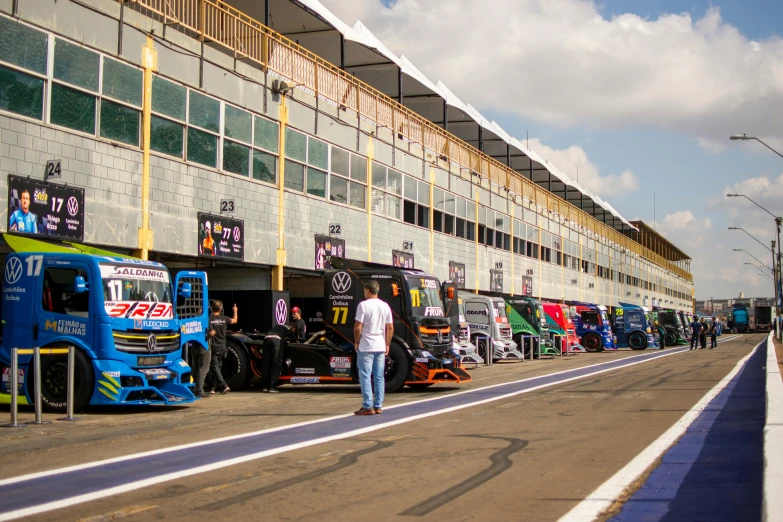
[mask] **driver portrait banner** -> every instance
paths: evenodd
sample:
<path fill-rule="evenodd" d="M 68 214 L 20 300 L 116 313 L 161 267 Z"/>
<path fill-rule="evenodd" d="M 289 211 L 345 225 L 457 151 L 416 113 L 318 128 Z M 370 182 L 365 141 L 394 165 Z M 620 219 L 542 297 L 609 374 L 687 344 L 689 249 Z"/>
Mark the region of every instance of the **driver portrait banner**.
<path fill-rule="evenodd" d="M 198 217 L 198 240 L 197 251 L 199 256 L 212 257 L 221 257 L 240 260 L 244 260 L 244 221 L 240 219 L 230 218 L 223 216 L 218 216 L 199 212 Z"/>
<path fill-rule="evenodd" d="M 336 258 L 345 259 L 345 240 L 322 235 L 315 235 L 315 270 L 328 270 L 333 268 L 331 262 L 332 258 Z"/>
<path fill-rule="evenodd" d="M 82 240 L 84 235 L 84 189 L 16 176 L 8 175 L 8 231 L 57 238 Z"/>
<path fill-rule="evenodd" d="M 527 297 L 532 297 L 533 293 L 533 282 L 532 277 L 528 276 L 522 276 L 521 287 L 521 294 Z"/>
<path fill-rule="evenodd" d="M 414 254 L 412 253 L 395 250 L 392 250 L 392 266 L 399 268 L 412 269 L 414 268 Z"/>
<path fill-rule="evenodd" d="M 464 264 L 451 261 L 449 263 L 449 278 L 452 282 L 456 284 L 458 289 L 464 289 L 466 282 L 466 269 Z"/>
<path fill-rule="evenodd" d="M 503 271 L 499 269 L 490 269 L 490 291 L 495 292 L 503 292 Z"/>

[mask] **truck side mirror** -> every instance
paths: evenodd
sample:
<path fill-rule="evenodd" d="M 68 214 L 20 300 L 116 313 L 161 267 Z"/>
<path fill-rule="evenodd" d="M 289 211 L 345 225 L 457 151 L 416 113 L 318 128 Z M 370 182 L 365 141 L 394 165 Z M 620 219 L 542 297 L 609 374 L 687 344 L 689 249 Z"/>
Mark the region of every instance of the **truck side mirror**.
<path fill-rule="evenodd" d="M 78 294 L 86 292 L 88 288 L 87 284 L 83 276 L 79 275 L 74 278 L 74 292 Z"/>
<path fill-rule="evenodd" d="M 192 288 L 190 283 L 186 282 L 182 282 L 179 288 L 179 296 L 180 296 L 185 299 L 189 299 L 191 297 L 192 293 Z"/>
<path fill-rule="evenodd" d="M 392 296 L 394 297 L 398 297 L 399 295 L 399 288 L 397 283 L 392 283 L 391 286 L 392 292 Z"/>
<path fill-rule="evenodd" d="M 453 287 L 449 287 L 447 290 L 447 295 L 449 299 L 454 299 L 454 289 Z"/>

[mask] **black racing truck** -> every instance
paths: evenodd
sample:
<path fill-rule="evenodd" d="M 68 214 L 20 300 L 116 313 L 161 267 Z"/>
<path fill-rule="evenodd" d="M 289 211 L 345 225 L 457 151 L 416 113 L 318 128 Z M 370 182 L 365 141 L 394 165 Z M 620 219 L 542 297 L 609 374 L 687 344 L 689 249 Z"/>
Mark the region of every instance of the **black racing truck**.
<path fill-rule="evenodd" d="M 664 338 L 665 346 L 670 347 L 680 344 L 688 344 L 689 341 L 686 337 L 686 333 L 677 310 L 665 308 L 658 308 L 656 310 L 658 323 L 665 328 L 666 334 Z"/>
<path fill-rule="evenodd" d="M 392 311 L 394 323 L 394 334 L 385 366 L 386 392 L 398 391 L 406 385 L 421 388 L 437 383 L 457 384 L 471 381 L 471 375 L 462 368 L 459 353 L 452 348 L 452 323 L 444 312 L 443 296 L 454 300 L 454 293 L 433 276 L 418 270 L 407 270 L 382 266 L 363 266 L 359 268 L 347 268 L 325 271 L 323 279 L 324 295 L 321 313 L 324 329 L 311 334 L 305 342 L 289 343 L 285 348 L 279 384 L 358 384 L 357 362 L 353 339 L 353 329 L 357 305 L 364 299 L 363 290 L 365 281 L 376 280 L 380 285 L 379 298 L 388 303 Z M 228 338 L 228 355 L 223 374 L 231 389 L 240 389 L 261 378 L 261 359 L 264 334 L 233 333 Z M 286 306 L 286 312 L 273 315 L 282 318 L 286 317 L 287 305 L 278 302 L 271 308 L 279 310 Z"/>

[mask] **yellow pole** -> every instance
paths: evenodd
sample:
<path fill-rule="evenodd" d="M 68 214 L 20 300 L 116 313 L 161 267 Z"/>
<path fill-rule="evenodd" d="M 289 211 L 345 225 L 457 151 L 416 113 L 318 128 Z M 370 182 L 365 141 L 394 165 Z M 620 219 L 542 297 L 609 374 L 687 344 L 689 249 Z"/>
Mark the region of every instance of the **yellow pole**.
<path fill-rule="evenodd" d="M 580 275 L 579 279 L 580 289 L 580 301 L 584 301 L 584 294 L 583 296 L 584 290 L 583 285 L 584 281 L 584 277 L 583 277 L 585 273 L 582 267 L 583 263 L 583 253 L 582 236 L 580 236 L 580 272 L 579 270 Z"/>
<path fill-rule="evenodd" d="M 476 191 L 475 208 L 475 221 L 474 226 L 475 248 L 475 268 L 476 272 L 475 279 L 475 288 L 474 293 L 477 294 L 479 293 L 480 280 L 479 273 L 480 268 L 479 263 L 479 239 L 478 235 L 479 211 L 479 207 L 480 193 Z"/>
<path fill-rule="evenodd" d="M 278 247 L 276 251 L 276 265 L 273 270 L 272 284 L 273 290 L 280 291 L 284 290 L 284 267 L 286 263 L 285 234 L 284 229 L 285 199 L 285 146 L 286 130 L 288 119 L 287 99 L 285 94 L 281 93 L 281 99 L 279 109 L 279 119 L 280 123 L 279 132 L 279 157 L 277 170 L 278 174 Z"/>
<path fill-rule="evenodd" d="M 538 231 L 538 243 L 539 249 L 538 256 L 539 266 L 538 264 L 539 284 L 539 300 L 543 299 L 543 286 L 542 259 L 541 261 L 542 254 L 541 237 L 542 239 L 541 227 L 541 223 L 542 219 L 540 217 L 537 221 L 539 226 L 537 227 Z"/>
<path fill-rule="evenodd" d="M 366 175 L 368 190 L 368 195 L 366 204 L 367 218 L 367 258 L 368 262 L 372 262 L 372 180 L 372 162 L 374 158 L 374 145 L 372 136 L 368 136 L 367 155 L 367 162 Z"/>
<path fill-rule="evenodd" d="M 152 76 L 157 67 L 157 53 L 153 46 L 153 38 L 148 35 L 146 39 L 146 43 L 142 48 L 143 84 L 142 125 L 142 149 L 143 153 L 142 168 L 142 225 L 138 232 L 138 246 L 141 258 L 146 261 L 149 256 L 149 251 L 153 246 L 153 233 L 149 226 L 149 209 L 150 203 L 149 199 L 150 185 L 150 144 L 151 122 L 152 88 Z"/>
<path fill-rule="evenodd" d="M 429 224 L 430 233 L 429 242 L 429 269 L 430 274 L 434 274 L 434 199 L 434 168 L 431 167 L 429 174 L 430 182 L 429 189 L 430 195 Z"/>
<path fill-rule="evenodd" d="M 510 222 L 511 250 L 510 255 L 511 261 L 511 265 L 510 269 L 511 273 L 511 291 L 510 295 L 513 296 L 515 295 L 515 263 L 514 242 L 515 236 L 514 231 L 515 227 L 514 216 L 514 211 L 515 203 L 512 203 L 509 205 L 510 209 Z"/>

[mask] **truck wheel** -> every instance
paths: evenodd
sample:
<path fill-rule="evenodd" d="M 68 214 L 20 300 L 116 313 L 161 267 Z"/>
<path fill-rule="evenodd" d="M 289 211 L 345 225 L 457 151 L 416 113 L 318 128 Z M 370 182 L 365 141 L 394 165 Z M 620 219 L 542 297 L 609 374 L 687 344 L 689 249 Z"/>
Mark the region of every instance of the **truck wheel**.
<path fill-rule="evenodd" d="M 41 355 L 41 396 L 42 406 L 45 411 L 57 413 L 66 412 L 68 365 L 67 355 Z M 74 386 L 74 402 L 73 411 L 78 412 L 86 409 L 94 390 L 94 371 L 90 362 L 81 350 L 75 349 Z M 31 373 L 28 379 L 28 389 L 30 396 L 34 397 L 33 371 L 31 363 Z"/>
<path fill-rule="evenodd" d="M 634 332 L 629 336 L 628 340 L 628 344 L 631 349 L 636 350 L 643 350 L 647 348 L 647 341 L 646 337 L 643 333 L 639 332 Z"/>
<path fill-rule="evenodd" d="M 228 387 L 234 390 L 238 390 L 243 389 L 246 385 L 249 366 L 249 358 L 245 347 L 231 339 L 227 339 L 226 347 L 227 349 L 226 355 L 221 368 L 221 373 Z"/>
<path fill-rule="evenodd" d="M 390 345 L 390 351 L 387 357 L 387 368 L 385 376 L 385 391 L 389 393 L 393 393 L 402 389 L 405 385 L 410 368 L 410 364 L 407 353 L 395 342 Z"/>
<path fill-rule="evenodd" d="M 475 336 L 472 340 L 477 349 L 477 353 L 480 358 L 486 362 L 487 358 L 487 351 L 491 341 L 490 341 L 489 337 L 483 336 Z"/>
<path fill-rule="evenodd" d="M 592 333 L 587 333 L 582 337 L 581 342 L 587 352 L 602 352 L 604 349 L 603 342 L 600 335 L 590 332 Z"/>
<path fill-rule="evenodd" d="M 677 335 L 671 332 L 667 332 L 664 338 L 665 345 L 671 347 L 676 345 L 677 341 Z"/>

